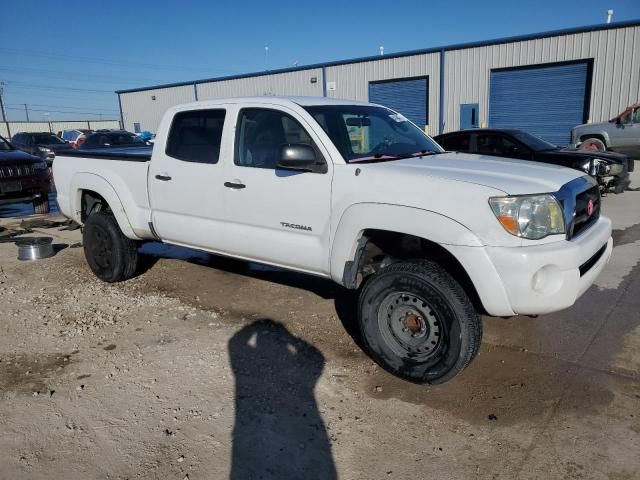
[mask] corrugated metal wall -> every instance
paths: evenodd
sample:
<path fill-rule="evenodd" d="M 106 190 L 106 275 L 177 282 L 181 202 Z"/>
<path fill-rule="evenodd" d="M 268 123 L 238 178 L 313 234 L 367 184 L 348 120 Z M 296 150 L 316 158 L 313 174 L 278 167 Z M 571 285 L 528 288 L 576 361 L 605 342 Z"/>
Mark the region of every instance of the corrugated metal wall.
<path fill-rule="evenodd" d="M 169 107 L 179 104 L 195 101 L 194 85 L 181 86 L 155 89 L 121 94 L 121 103 L 123 115 L 124 129 L 134 132 L 134 123 L 140 123 L 142 130 L 156 131 L 164 114 Z"/>
<path fill-rule="evenodd" d="M 248 96 L 281 95 L 308 96 L 322 96 L 322 69 L 318 68 L 277 74 L 210 82 L 197 84 L 198 100 L 217 98 Z"/>
<path fill-rule="evenodd" d="M 326 76 L 327 84 L 335 83 L 335 90 L 329 89 L 327 93 L 329 97 L 368 101 L 368 86 L 371 81 L 427 76 L 429 77 L 429 132 L 434 135 L 437 131 L 439 104 L 439 53 L 431 53 L 407 57 L 389 58 L 365 62 L 326 67 Z"/>
<path fill-rule="evenodd" d="M 609 119 L 632 103 L 640 99 L 640 26 L 574 34 L 445 52 L 445 132 L 459 129 L 459 117 L 460 103 L 480 103 L 480 124 L 487 124 L 488 114 L 489 77 L 491 69 L 518 66 L 550 63 L 593 58 L 594 62 L 589 119 L 594 122 Z"/>
<path fill-rule="evenodd" d="M 51 121 L 51 131 L 55 133 L 62 130 L 69 129 L 83 128 L 100 129 L 116 129 L 120 128 L 120 124 L 119 120 L 100 120 L 94 121 L 91 120 L 87 121 Z M 16 133 L 23 132 L 45 132 L 49 131 L 49 122 L 22 122 L 0 122 L 0 136 L 9 139 Z"/>

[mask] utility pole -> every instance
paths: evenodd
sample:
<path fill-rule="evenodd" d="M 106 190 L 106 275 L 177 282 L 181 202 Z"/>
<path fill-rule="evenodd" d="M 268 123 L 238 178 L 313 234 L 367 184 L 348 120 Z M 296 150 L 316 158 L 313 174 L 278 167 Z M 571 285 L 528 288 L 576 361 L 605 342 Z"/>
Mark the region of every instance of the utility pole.
<path fill-rule="evenodd" d="M 7 123 L 7 118 L 5 108 L 3 96 L 3 92 L 4 86 L 7 83 L 3 82 L 0 82 L 0 109 L 2 113 L 2 120 Z"/>
<path fill-rule="evenodd" d="M 28 122 L 30 121 L 29 117 L 29 113 L 27 104 L 25 102 L 24 107 L 25 107 L 26 121 Z"/>

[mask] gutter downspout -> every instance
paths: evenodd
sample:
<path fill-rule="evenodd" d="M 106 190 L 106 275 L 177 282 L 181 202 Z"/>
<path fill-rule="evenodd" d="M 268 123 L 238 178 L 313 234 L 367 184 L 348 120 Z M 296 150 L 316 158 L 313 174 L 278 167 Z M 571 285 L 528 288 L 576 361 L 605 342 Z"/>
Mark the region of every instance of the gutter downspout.
<path fill-rule="evenodd" d="M 443 47 L 440 51 L 440 58 L 439 79 L 440 83 L 439 88 L 439 129 L 438 134 L 444 133 L 444 109 L 445 77 L 445 50 Z"/>
<path fill-rule="evenodd" d="M 194 90 L 194 95 L 195 101 L 196 101 L 200 100 L 198 99 L 197 84 L 195 83 L 193 84 Z"/>
<path fill-rule="evenodd" d="M 323 93 L 323 97 L 327 97 L 327 93 L 326 74 L 326 67 L 324 64 L 322 67 L 322 83 Z"/>
<path fill-rule="evenodd" d="M 125 129 L 123 114 L 122 108 L 121 97 L 120 93 L 118 93 L 119 108 L 120 114 L 120 127 L 121 129 Z"/>

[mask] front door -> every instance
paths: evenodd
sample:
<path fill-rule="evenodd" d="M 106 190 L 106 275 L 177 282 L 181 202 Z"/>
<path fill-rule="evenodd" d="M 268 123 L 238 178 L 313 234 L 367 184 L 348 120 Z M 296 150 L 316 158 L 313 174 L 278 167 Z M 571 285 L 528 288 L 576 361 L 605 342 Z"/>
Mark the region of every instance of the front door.
<path fill-rule="evenodd" d="M 627 155 L 634 159 L 640 159 L 640 107 L 637 107 L 626 115 L 622 116 L 617 124 L 615 130 L 611 133 L 615 136 L 614 145 L 614 150 L 618 151 Z"/>
<path fill-rule="evenodd" d="M 479 104 L 460 104 L 460 129 L 469 129 L 478 127 Z"/>
<path fill-rule="evenodd" d="M 232 153 L 222 141 L 223 131 L 228 131 L 228 120 L 225 108 L 194 110 L 177 113 L 174 118 L 170 129 L 164 151 L 157 151 L 159 144 L 155 147 L 148 177 L 148 183 L 153 225 L 157 233 L 162 239 L 170 242 L 199 248 L 215 250 L 223 249 L 223 201 L 222 197 L 223 163 L 219 159 L 231 161 Z"/>
<path fill-rule="evenodd" d="M 256 104 L 253 108 L 241 108 L 237 116 L 234 162 L 227 162 L 224 183 L 224 199 L 226 214 L 226 228 L 234 242 L 229 244 L 229 251 L 237 256 L 314 273 L 328 274 L 329 268 L 328 255 L 331 209 L 330 201 L 332 166 L 329 161 L 324 173 L 317 173 L 280 169 L 277 165 L 283 145 L 304 143 L 313 147 L 318 158 L 327 158 L 310 135 L 311 127 L 299 114 L 282 107 L 271 109 Z"/>

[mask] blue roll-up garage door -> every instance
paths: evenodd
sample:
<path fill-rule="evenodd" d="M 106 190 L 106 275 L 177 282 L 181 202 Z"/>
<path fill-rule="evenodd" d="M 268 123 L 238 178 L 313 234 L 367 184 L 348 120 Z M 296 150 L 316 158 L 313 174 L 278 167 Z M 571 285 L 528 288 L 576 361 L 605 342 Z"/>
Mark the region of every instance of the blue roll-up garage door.
<path fill-rule="evenodd" d="M 565 145 L 570 142 L 570 129 L 585 122 L 585 99 L 588 89 L 589 63 L 579 63 L 504 70 L 493 70 L 490 75 L 489 128 L 518 128 L 539 136 L 554 144 Z"/>
<path fill-rule="evenodd" d="M 369 83 L 369 102 L 381 104 L 399 112 L 421 128 L 424 128 L 428 123 L 427 111 L 428 111 L 428 78 L 421 78 L 417 79 L 407 79 Z"/>

